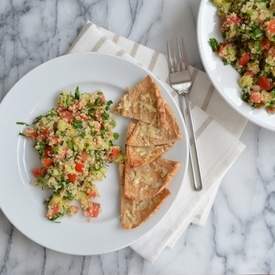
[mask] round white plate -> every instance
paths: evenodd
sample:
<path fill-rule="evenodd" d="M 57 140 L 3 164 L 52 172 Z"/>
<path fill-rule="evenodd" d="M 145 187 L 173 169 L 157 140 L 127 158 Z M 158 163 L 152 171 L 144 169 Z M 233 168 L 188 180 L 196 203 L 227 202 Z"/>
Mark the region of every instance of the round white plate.
<path fill-rule="evenodd" d="M 240 96 L 240 88 L 238 84 L 239 74 L 229 65 L 225 66 L 221 60 L 212 50 L 208 42 L 210 38 L 214 37 L 221 41 L 223 40 L 219 28 L 219 19 L 217 15 L 217 10 L 210 0 L 201 0 L 198 18 L 197 31 L 198 41 L 201 58 L 205 69 L 215 87 L 228 103 L 238 112 L 252 122 L 262 127 L 275 131 L 275 115 L 268 114 L 264 109 L 254 109 L 242 100 Z"/>
<path fill-rule="evenodd" d="M 159 81 L 155 79 L 161 89 L 162 95 L 173 109 L 184 137 L 167 153 L 167 157 L 181 162 L 182 167 L 170 186 L 171 196 L 161 205 L 160 210 L 147 220 L 144 224 L 133 230 L 123 230 L 119 222 L 119 181 L 117 168 L 114 164 L 109 167 L 106 179 L 97 183 L 101 196 L 99 200 L 102 206 L 102 211 L 99 217 L 88 222 L 82 215 L 69 218 L 63 218 L 60 223 L 49 222 L 45 217 L 45 210 L 43 201 L 48 194 L 32 184 L 31 169 L 38 165 L 38 159 L 30 141 L 18 135 L 23 126 L 16 125 L 16 121 L 31 122 L 38 115 L 45 112 L 53 106 L 59 91 L 64 88 L 74 88 L 79 85 L 81 91 L 89 91 L 102 90 L 108 100 L 117 101 L 127 87 L 131 87 L 144 78 L 149 72 L 121 58 L 97 54 L 88 53 L 63 56 L 42 64 L 26 75 L 15 85 L 3 100 L 0 106 L 0 127 L 1 131 L 0 142 L 0 179 L 0 204 L 3 212 L 15 227 L 32 240 L 48 248 L 65 253 L 81 255 L 91 255 L 105 253 L 125 247 L 137 240 L 144 234 L 154 227 L 168 211 L 176 197 L 178 192 L 181 187 L 188 163 L 188 150 L 187 135 L 183 120 L 179 110 L 171 96 Z M 120 117 L 116 117 L 117 124 L 116 131 L 121 134 L 120 143 L 124 145 L 124 136 L 128 120 Z"/>

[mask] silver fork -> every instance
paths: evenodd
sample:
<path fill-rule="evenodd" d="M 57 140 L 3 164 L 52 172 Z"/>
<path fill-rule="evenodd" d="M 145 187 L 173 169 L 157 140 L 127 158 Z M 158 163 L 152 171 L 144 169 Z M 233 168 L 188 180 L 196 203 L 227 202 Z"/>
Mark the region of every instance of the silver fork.
<path fill-rule="evenodd" d="M 188 62 L 185 51 L 184 46 L 183 39 L 176 38 L 176 43 L 167 42 L 167 48 L 169 71 L 169 81 L 172 88 L 176 91 L 178 95 L 182 95 L 185 100 L 185 109 L 186 107 L 185 120 L 189 131 L 190 139 L 190 152 L 189 152 L 192 171 L 193 179 L 193 184 L 194 190 L 198 191 L 202 190 L 203 185 L 202 184 L 201 174 L 199 162 L 198 157 L 196 140 L 194 130 L 189 97 L 189 93 L 191 89 L 192 85 L 192 79 L 190 73 L 188 69 Z"/>

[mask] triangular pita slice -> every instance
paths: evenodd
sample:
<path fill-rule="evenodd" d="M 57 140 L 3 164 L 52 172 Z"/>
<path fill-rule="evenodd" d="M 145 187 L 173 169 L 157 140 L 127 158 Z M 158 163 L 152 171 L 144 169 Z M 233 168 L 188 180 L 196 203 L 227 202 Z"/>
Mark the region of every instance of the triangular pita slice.
<path fill-rule="evenodd" d="M 125 198 L 122 194 L 121 203 L 121 224 L 123 228 L 127 229 L 131 229 L 136 227 L 143 223 L 146 219 L 147 219 L 159 208 L 161 204 L 164 200 L 170 193 L 169 189 L 165 189 L 162 191 L 153 198 L 151 199 L 147 199 L 140 201 L 132 200 Z"/>
<path fill-rule="evenodd" d="M 161 204 L 170 193 L 170 190 L 165 189 L 158 194 L 152 199 L 147 199 L 139 201 L 128 199 L 124 196 L 123 184 L 121 184 L 121 211 L 120 218 L 122 227 L 126 229 L 131 229 L 137 227 L 153 214 L 160 206 Z M 120 171 L 123 171 L 123 167 L 120 167 Z"/>
<path fill-rule="evenodd" d="M 127 140 L 128 140 L 133 132 L 135 127 L 136 127 L 137 123 L 136 121 L 130 121 L 129 125 L 128 123 L 127 134 Z"/>
<path fill-rule="evenodd" d="M 138 122 L 131 135 L 127 141 L 127 145 L 136 146 L 147 146 L 164 145 L 168 145 L 172 143 L 174 143 L 180 138 L 180 134 L 177 128 L 169 127 L 171 128 L 157 128 L 150 125 L 142 122 Z"/>
<path fill-rule="evenodd" d="M 154 126 L 159 127 L 164 119 L 165 112 L 164 107 L 165 102 L 161 96 L 159 89 L 150 76 L 148 75 L 134 87 L 124 94 L 117 104 L 113 107 L 113 112 L 117 113 L 123 116 L 131 118 L 152 124 Z"/>
<path fill-rule="evenodd" d="M 136 167 L 144 165 L 149 163 L 155 160 L 156 159 L 165 152 L 171 147 L 172 147 L 174 143 L 169 144 L 153 146 L 134 146 L 126 145 L 126 152 L 127 164 L 131 167 Z M 128 140 L 132 133 L 137 123 L 132 121 L 128 124 L 127 139 Z"/>
<path fill-rule="evenodd" d="M 173 115 L 166 103 L 165 105 L 165 119 L 162 124 L 160 128 L 155 127 L 140 121 L 138 122 L 133 130 L 132 134 L 130 136 L 127 140 L 127 145 L 138 146 L 143 146 L 162 145 L 174 143 L 178 139 L 180 138 L 180 130 L 176 120 Z"/>
<path fill-rule="evenodd" d="M 137 200 L 142 200 L 151 198 L 155 196 L 160 192 L 167 187 L 170 182 L 177 172 L 180 166 L 180 163 L 176 161 L 161 159 L 156 160 L 143 166 L 135 168 L 131 168 L 126 164 L 125 168 L 124 179 L 124 193 L 127 198 Z"/>
<path fill-rule="evenodd" d="M 135 146 L 127 145 L 126 148 L 126 154 L 127 162 L 130 167 L 137 167 L 145 165 L 153 161 L 159 157 L 164 153 L 170 148 L 172 147 L 174 143 L 170 143 L 172 144 L 161 145 L 151 146 Z"/>

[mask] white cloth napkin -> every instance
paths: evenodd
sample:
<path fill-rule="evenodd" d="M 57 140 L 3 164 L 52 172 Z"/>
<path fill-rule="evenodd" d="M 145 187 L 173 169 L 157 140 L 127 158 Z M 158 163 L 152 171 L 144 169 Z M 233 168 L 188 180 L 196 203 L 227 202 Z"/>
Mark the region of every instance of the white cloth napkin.
<path fill-rule="evenodd" d="M 192 110 L 198 145 L 199 157 L 201 166 L 204 185 L 203 191 L 199 192 L 193 191 L 189 174 L 184 180 L 183 186 L 177 199 L 167 214 L 156 227 L 131 246 L 137 252 L 145 258 L 151 261 L 156 260 L 164 248 L 173 246 L 186 229 L 192 222 L 203 225 L 206 221 L 222 179 L 226 173 L 244 149 L 244 145 L 240 143 L 239 138 L 246 124 L 246 120 L 241 117 L 228 106 L 219 96 L 205 73 L 191 67 L 193 79 L 193 85 L 191 95 L 192 104 L 195 106 Z M 89 21 L 75 41 L 69 51 L 70 53 L 77 52 L 96 51 L 102 53 L 113 55 L 120 56 L 149 69 L 157 77 L 165 83 L 168 78 L 168 69 L 165 55 L 143 46 L 95 25 Z M 176 102 L 180 105 L 182 104 L 182 98 L 178 96 L 172 91 Z"/>

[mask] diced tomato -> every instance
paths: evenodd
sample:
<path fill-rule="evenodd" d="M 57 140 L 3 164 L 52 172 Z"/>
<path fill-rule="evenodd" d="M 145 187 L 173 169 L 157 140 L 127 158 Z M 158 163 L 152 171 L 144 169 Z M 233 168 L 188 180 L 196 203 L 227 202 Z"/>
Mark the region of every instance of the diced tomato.
<path fill-rule="evenodd" d="M 84 152 L 82 152 L 80 156 L 80 158 L 84 163 L 88 158 L 89 157 L 88 153 Z"/>
<path fill-rule="evenodd" d="M 68 153 L 68 149 L 66 148 L 62 149 L 64 150 L 59 151 L 57 155 L 55 156 L 58 160 L 62 160 L 65 159 Z"/>
<path fill-rule="evenodd" d="M 40 177 L 44 175 L 46 171 L 45 170 L 44 168 L 34 168 L 32 171 L 33 176 L 36 177 Z"/>
<path fill-rule="evenodd" d="M 36 139 L 37 137 L 37 132 L 32 128 L 28 128 L 24 130 L 24 134 L 25 136 L 30 138 L 32 139 Z"/>
<path fill-rule="evenodd" d="M 73 113 L 71 111 L 67 110 L 62 110 L 61 112 L 60 110 L 60 115 L 63 119 L 69 121 L 67 122 L 71 122 L 73 118 Z"/>
<path fill-rule="evenodd" d="M 81 120 L 85 120 L 83 121 L 88 120 L 88 116 L 85 114 L 80 114 L 80 116 Z"/>
<path fill-rule="evenodd" d="M 249 62 L 250 58 L 250 54 L 248 52 L 244 52 L 240 58 L 239 61 L 240 66 L 244 66 Z"/>
<path fill-rule="evenodd" d="M 275 19 L 273 19 L 267 22 L 267 28 L 268 32 L 273 33 L 271 34 L 275 34 Z"/>
<path fill-rule="evenodd" d="M 58 212 L 59 214 L 60 208 L 58 204 L 53 204 L 52 209 L 51 207 L 52 213 L 53 215 L 57 214 Z"/>
<path fill-rule="evenodd" d="M 52 153 L 51 147 L 50 146 L 46 146 L 45 148 L 44 155 L 46 157 L 51 157 Z"/>
<path fill-rule="evenodd" d="M 58 143 L 59 141 L 58 137 L 53 135 L 54 136 L 50 136 L 48 139 L 51 145 L 59 144 Z"/>
<path fill-rule="evenodd" d="M 94 203 L 94 201 L 84 213 L 85 216 L 92 217 L 98 217 L 100 209 L 100 204 L 98 203 Z"/>
<path fill-rule="evenodd" d="M 262 102 L 262 96 L 260 92 L 252 92 L 250 98 L 250 100 L 252 103 L 259 104 Z"/>
<path fill-rule="evenodd" d="M 232 15 L 230 15 L 226 17 L 225 22 L 226 24 L 231 25 L 236 24 L 240 24 L 241 22 L 241 18 L 234 14 Z"/>
<path fill-rule="evenodd" d="M 225 54 L 225 52 L 227 45 L 228 44 L 223 43 L 224 44 L 220 44 L 219 50 L 219 54 L 222 58 Z"/>
<path fill-rule="evenodd" d="M 45 159 L 41 159 L 43 160 L 41 161 L 44 167 L 48 168 L 49 167 L 53 164 L 53 160 L 49 158 L 43 158 Z"/>
<path fill-rule="evenodd" d="M 267 112 L 271 114 L 274 114 L 275 112 L 275 108 L 273 107 L 270 107 L 266 108 Z"/>
<path fill-rule="evenodd" d="M 44 138 L 47 138 L 49 135 L 49 130 L 50 129 L 46 128 L 42 130 L 41 130 L 39 134 L 41 136 Z"/>
<path fill-rule="evenodd" d="M 100 204 L 98 203 L 93 203 L 92 217 L 97 217 L 99 214 L 100 208 Z"/>
<path fill-rule="evenodd" d="M 91 189 L 90 189 L 88 190 L 87 190 L 86 194 L 90 197 L 96 197 L 97 196 L 97 192 L 95 190 Z"/>
<path fill-rule="evenodd" d="M 73 183 L 74 182 L 76 181 L 77 175 L 72 173 L 71 173 L 66 176 L 68 176 L 68 180 Z"/>
<path fill-rule="evenodd" d="M 271 44 L 269 40 L 265 38 L 265 40 L 264 38 L 261 42 L 261 45 L 262 49 L 267 50 L 270 48 Z"/>
<path fill-rule="evenodd" d="M 264 90 L 268 91 L 272 89 L 272 83 L 267 77 L 263 76 L 259 77 L 258 81 L 258 85 Z"/>
<path fill-rule="evenodd" d="M 106 100 L 104 95 L 101 95 L 100 98 L 102 104 L 105 103 Z"/>
<path fill-rule="evenodd" d="M 84 164 L 79 162 L 75 164 L 75 170 L 78 172 L 82 173 L 84 169 Z"/>
<path fill-rule="evenodd" d="M 113 148 L 111 152 L 111 156 L 114 160 L 117 156 L 118 158 L 119 153 L 120 155 L 120 150 L 117 148 Z"/>
<path fill-rule="evenodd" d="M 75 112 L 82 109 L 83 105 L 82 103 L 81 105 L 81 101 L 78 101 L 72 105 L 71 104 L 68 108 L 69 111 Z"/>
<path fill-rule="evenodd" d="M 275 58 L 275 47 L 271 47 L 268 52 L 268 54 Z"/>

